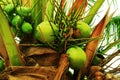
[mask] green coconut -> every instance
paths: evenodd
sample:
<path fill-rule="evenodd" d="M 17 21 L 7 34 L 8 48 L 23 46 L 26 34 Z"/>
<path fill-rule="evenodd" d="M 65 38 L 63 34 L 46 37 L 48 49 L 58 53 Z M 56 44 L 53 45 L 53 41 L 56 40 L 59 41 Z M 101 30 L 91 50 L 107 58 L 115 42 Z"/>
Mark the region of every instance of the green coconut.
<path fill-rule="evenodd" d="M 86 38 L 90 37 L 91 32 L 91 28 L 90 27 L 87 23 L 80 21 L 78 21 L 74 31 L 74 37 L 77 38 Z"/>
<path fill-rule="evenodd" d="M 13 4 L 8 4 L 4 7 L 4 11 L 9 14 L 13 13 L 13 12 L 15 8 Z"/>
<path fill-rule="evenodd" d="M 14 16 L 11 23 L 12 23 L 12 26 L 21 26 L 23 22 L 23 20 L 21 16 L 17 15 L 15 16 Z"/>
<path fill-rule="evenodd" d="M 73 46 L 73 47 L 67 49 L 66 54 L 68 54 L 69 61 L 70 63 L 70 67 L 73 69 L 77 70 L 81 69 L 84 65 L 86 61 L 86 54 L 83 49 L 77 46 Z"/>
<path fill-rule="evenodd" d="M 25 22 L 23 23 L 21 28 L 24 33 L 28 34 L 32 33 L 32 31 L 33 29 L 31 24 L 27 22 Z"/>
<path fill-rule="evenodd" d="M 57 35 L 59 30 L 57 26 L 53 23 L 51 22 L 45 21 L 41 23 L 36 27 L 35 35 L 36 39 L 37 39 L 42 42 L 45 43 L 53 42 L 56 38 L 55 34 L 56 35 Z"/>
<path fill-rule="evenodd" d="M 16 13 L 22 16 L 29 16 L 30 12 L 31 12 L 31 8 L 22 6 L 18 6 L 16 9 Z"/>

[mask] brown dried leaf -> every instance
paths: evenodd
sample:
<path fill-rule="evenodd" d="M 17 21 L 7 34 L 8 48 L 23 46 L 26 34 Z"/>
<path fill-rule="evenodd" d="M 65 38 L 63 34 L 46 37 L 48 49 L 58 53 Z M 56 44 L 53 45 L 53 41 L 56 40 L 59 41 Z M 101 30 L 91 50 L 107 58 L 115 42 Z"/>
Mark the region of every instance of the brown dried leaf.
<path fill-rule="evenodd" d="M 88 78 L 91 80 L 92 80 L 93 77 L 95 77 L 95 73 L 103 69 L 101 68 L 103 67 L 97 66 L 91 66 L 88 74 L 89 74 Z"/>
<path fill-rule="evenodd" d="M 30 74 L 24 74 L 17 76 L 13 76 L 9 75 L 8 78 L 10 80 L 48 80 L 46 77 L 46 76 L 38 74 L 32 73 L 28 73 Z"/>
<path fill-rule="evenodd" d="M 18 79 L 23 80 L 27 80 L 25 79 L 30 80 L 53 80 L 54 79 L 54 75 L 56 75 L 57 70 L 58 69 L 53 66 L 46 67 L 42 67 L 28 66 L 18 66 L 20 67 L 16 66 L 12 66 L 10 67 L 11 71 L 11 72 L 9 76 L 10 80 L 14 80 L 15 79 L 20 80 Z"/>
<path fill-rule="evenodd" d="M 25 53 L 26 56 L 38 55 L 49 54 L 56 54 L 58 52 L 48 47 L 30 47 Z"/>
<path fill-rule="evenodd" d="M 32 58 L 41 66 L 57 66 L 59 61 L 59 54 L 46 54 L 42 55 L 30 56 L 30 58 Z"/>
<path fill-rule="evenodd" d="M 28 65 L 35 64 L 35 62 L 39 64 L 41 66 L 54 66 L 58 65 L 59 59 L 59 55 L 61 54 L 56 51 L 50 48 L 46 47 L 30 47 L 29 49 L 28 47 L 28 51 L 27 49 L 25 53 L 24 52 L 27 64 Z M 33 62 L 31 62 L 32 59 Z"/>

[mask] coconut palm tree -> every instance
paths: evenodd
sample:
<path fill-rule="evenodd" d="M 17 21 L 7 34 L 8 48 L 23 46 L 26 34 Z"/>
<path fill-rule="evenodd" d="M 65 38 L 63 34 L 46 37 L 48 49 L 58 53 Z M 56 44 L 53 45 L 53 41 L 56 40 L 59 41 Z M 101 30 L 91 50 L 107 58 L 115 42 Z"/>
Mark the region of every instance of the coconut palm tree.
<path fill-rule="evenodd" d="M 119 55 L 120 51 L 119 50 L 120 46 L 119 42 L 120 42 L 119 36 L 120 37 L 119 15 L 113 16 L 116 9 L 111 12 L 110 13 L 111 3 L 115 5 L 117 4 L 115 0 L 110 1 L 108 0 L 73 0 L 70 7 L 69 1 L 65 0 L 0 0 L 1 7 L 0 8 L 0 56 L 1 54 L 0 63 L 0 79 L 8 79 L 12 80 L 21 78 L 22 80 L 26 79 L 34 80 L 38 79 L 43 80 L 81 80 L 85 79 L 91 80 L 93 79 L 98 80 L 116 79 L 116 74 L 119 73 L 119 65 L 113 68 L 111 65 L 120 59 L 119 58 L 113 62 L 111 62 L 115 57 Z M 101 16 L 101 11 L 99 11 L 105 1 L 107 1 L 108 5 L 108 9 L 103 9 L 106 11 Z M 108 54 L 108 51 L 115 47 L 115 50 L 110 54 Z M 82 53 L 86 53 L 83 56 Z M 96 19 L 98 21 L 96 24 Z M 71 50 L 69 50 L 72 49 L 72 53 Z M 71 70 L 72 67 L 72 72 Z"/>

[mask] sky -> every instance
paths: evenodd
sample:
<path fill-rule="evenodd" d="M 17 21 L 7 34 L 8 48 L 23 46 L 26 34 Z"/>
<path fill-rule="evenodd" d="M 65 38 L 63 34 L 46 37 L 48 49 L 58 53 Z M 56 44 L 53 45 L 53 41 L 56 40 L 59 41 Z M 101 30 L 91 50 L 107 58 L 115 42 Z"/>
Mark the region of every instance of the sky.
<path fill-rule="evenodd" d="M 95 24 L 97 24 L 105 14 L 110 4 L 111 4 L 110 9 L 110 13 L 114 12 L 115 11 L 114 15 L 113 16 L 113 17 L 119 15 L 120 15 L 120 7 L 117 7 L 120 5 L 117 3 L 120 3 L 120 0 L 105 0 L 105 1 L 102 5 L 98 12 L 98 15 L 95 17 L 98 19 L 93 20 Z M 113 1 L 114 1 L 114 2 L 113 3 Z"/>

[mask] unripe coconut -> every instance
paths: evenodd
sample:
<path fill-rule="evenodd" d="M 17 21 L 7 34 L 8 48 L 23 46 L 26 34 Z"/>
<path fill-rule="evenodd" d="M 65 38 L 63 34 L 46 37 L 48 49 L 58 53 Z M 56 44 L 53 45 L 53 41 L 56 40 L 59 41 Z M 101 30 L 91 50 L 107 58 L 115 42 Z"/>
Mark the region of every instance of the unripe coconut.
<path fill-rule="evenodd" d="M 33 29 L 31 24 L 27 22 L 25 22 L 23 23 L 21 28 L 24 33 L 28 34 L 32 33 L 32 31 Z"/>
<path fill-rule="evenodd" d="M 15 7 L 14 6 L 13 4 L 8 4 L 4 7 L 4 11 L 9 14 L 13 12 Z"/>
<path fill-rule="evenodd" d="M 16 15 L 17 16 L 13 17 L 12 22 L 12 26 L 20 26 L 22 24 L 23 20 L 21 17 L 22 16 Z"/>
<path fill-rule="evenodd" d="M 85 54 L 84 50 L 77 46 L 73 46 L 75 47 L 72 47 L 68 49 L 67 49 L 66 53 L 67 53 L 69 58 L 70 66 L 72 69 L 78 70 L 82 68 L 86 61 L 86 52 Z"/>
<path fill-rule="evenodd" d="M 16 12 L 20 15 L 23 16 L 28 16 L 30 14 L 31 10 L 31 8 L 27 7 L 20 6 L 16 8 Z"/>
<path fill-rule="evenodd" d="M 55 35 L 57 35 L 59 30 L 57 26 L 53 23 L 51 22 L 45 21 L 41 23 L 36 27 L 35 37 L 40 41 L 44 43 L 51 42 L 55 40 L 56 39 Z"/>
<path fill-rule="evenodd" d="M 89 37 L 91 33 L 91 29 L 89 25 L 87 23 L 80 21 L 78 21 L 76 27 L 74 31 L 74 37 L 77 38 L 88 38 Z"/>

